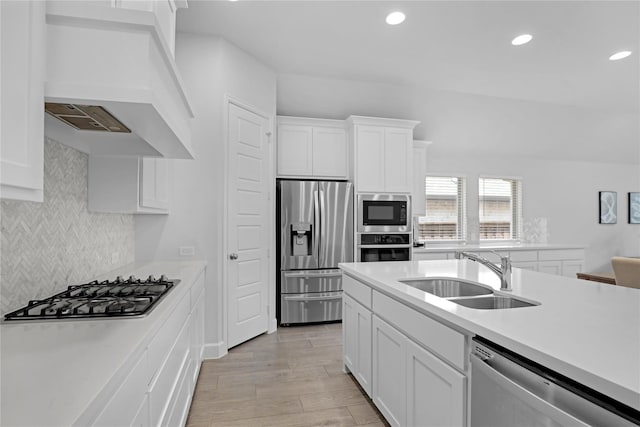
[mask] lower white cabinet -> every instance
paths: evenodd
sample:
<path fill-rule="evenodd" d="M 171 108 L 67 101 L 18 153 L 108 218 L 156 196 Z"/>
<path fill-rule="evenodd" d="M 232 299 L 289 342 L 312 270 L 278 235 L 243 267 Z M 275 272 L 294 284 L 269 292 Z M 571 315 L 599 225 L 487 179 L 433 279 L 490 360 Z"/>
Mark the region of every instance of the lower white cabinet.
<path fill-rule="evenodd" d="M 204 342 L 204 273 L 202 273 L 176 305 L 173 311 L 150 340 L 144 351 L 128 370 L 124 367 L 123 377 L 115 388 L 116 390 L 104 404 L 101 411 L 94 421 L 86 424 L 109 427 L 118 426 L 184 426 L 186 421 L 202 358 Z M 187 285 L 181 282 L 180 286 Z"/>
<path fill-rule="evenodd" d="M 389 423 L 394 426 L 406 426 L 406 381 L 407 373 L 405 368 L 407 339 L 404 335 L 375 315 L 373 321 L 373 393 L 372 400 Z"/>
<path fill-rule="evenodd" d="M 345 365 L 354 376 L 368 396 L 371 397 L 372 393 L 371 374 L 371 334 L 372 320 L 371 311 L 366 308 L 347 295 L 343 293 L 343 321 L 344 361 Z"/>
<path fill-rule="evenodd" d="M 428 351 L 408 339 L 406 345 L 406 399 L 407 405 L 406 426 L 465 426 L 465 402 L 466 376 L 452 368 Z"/>
<path fill-rule="evenodd" d="M 169 196 L 169 168 L 168 159 L 162 158 L 146 158 L 107 156 L 90 156 L 88 174 L 88 209 L 93 212 L 136 214 L 168 214 Z"/>

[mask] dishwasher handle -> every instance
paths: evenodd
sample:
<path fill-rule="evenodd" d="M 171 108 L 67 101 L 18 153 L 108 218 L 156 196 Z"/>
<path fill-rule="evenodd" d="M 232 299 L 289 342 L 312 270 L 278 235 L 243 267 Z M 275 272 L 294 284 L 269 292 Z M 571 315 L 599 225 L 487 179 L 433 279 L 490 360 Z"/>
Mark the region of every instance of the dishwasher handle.
<path fill-rule="evenodd" d="M 482 392 L 479 388 L 473 388 L 473 383 L 480 380 L 484 377 L 492 381 L 507 393 L 521 401 L 526 403 L 529 407 L 561 426 L 572 426 L 589 427 L 590 425 L 559 408 L 511 379 L 492 367 L 482 358 L 475 353 L 471 353 L 472 385 L 472 393 L 471 397 L 472 403 L 471 426 L 480 425 L 484 424 L 474 424 L 474 404 L 473 400 L 476 392 Z"/>

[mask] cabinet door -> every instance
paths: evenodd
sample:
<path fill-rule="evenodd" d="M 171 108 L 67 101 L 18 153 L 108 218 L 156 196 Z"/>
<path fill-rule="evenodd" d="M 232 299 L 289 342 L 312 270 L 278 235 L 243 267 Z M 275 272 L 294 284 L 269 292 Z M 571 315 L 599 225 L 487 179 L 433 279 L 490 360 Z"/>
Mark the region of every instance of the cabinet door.
<path fill-rule="evenodd" d="M 569 261 L 562 261 L 562 275 L 568 277 L 576 278 L 578 273 L 583 271 L 584 264 L 582 260 L 571 260 Z"/>
<path fill-rule="evenodd" d="M 376 316 L 373 316 L 373 397 L 373 401 L 389 423 L 394 426 L 406 426 L 406 372 L 405 368 L 407 339 L 397 330 Z"/>
<path fill-rule="evenodd" d="M 0 35 L 2 56 L 1 67 L 1 93 L 0 180 L 2 198 L 42 202 L 43 198 L 44 105 L 45 56 L 45 2 L 36 2 L 0 1 L 1 15 Z"/>
<path fill-rule="evenodd" d="M 562 261 L 542 261 L 538 263 L 538 272 L 545 273 L 557 275 L 561 275 L 562 271 Z"/>
<path fill-rule="evenodd" d="M 512 262 L 512 267 L 524 269 L 534 271 L 538 271 L 538 263 L 535 261 L 523 261 L 519 262 Z"/>
<path fill-rule="evenodd" d="M 168 188 L 169 184 L 168 171 L 168 160 L 160 158 L 142 158 L 140 161 L 140 207 L 159 209 L 168 209 Z"/>
<path fill-rule="evenodd" d="M 408 129 L 386 128 L 385 131 L 384 154 L 384 191 L 395 193 L 411 193 L 412 189 L 412 171 L 413 167 L 412 154 L 412 131 Z"/>
<path fill-rule="evenodd" d="M 465 422 L 465 404 L 466 382 L 465 376 L 447 365 L 432 354 L 416 344 L 407 339 L 407 371 L 406 375 L 407 381 L 406 387 L 407 413 L 406 425 L 413 426 L 463 426 Z"/>
<path fill-rule="evenodd" d="M 312 172 L 314 177 L 324 177 L 347 178 L 347 156 L 346 133 L 345 129 L 331 128 L 314 127 L 312 139 Z"/>
<path fill-rule="evenodd" d="M 277 146 L 277 176 L 312 176 L 313 171 L 312 164 L 313 151 L 312 146 L 313 131 L 311 126 L 283 125 L 278 125 Z"/>
<path fill-rule="evenodd" d="M 371 342 L 372 332 L 371 327 L 372 317 L 370 311 L 347 295 L 343 293 L 343 323 L 344 361 L 345 365 L 351 372 L 365 392 L 371 397 Z"/>
<path fill-rule="evenodd" d="M 413 146 L 413 160 L 412 181 L 413 185 L 412 190 L 412 211 L 413 215 L 426 216 L 426 210 L 425 179 L 426 178 L 427 146 L 425 141 L 414 141 Z"/>
<path fill-rule="evenodd" d="M 385 191 L 384 167 L 385 163 L 385 130 L 383 127 L 367 126 L 357 126 L 356 131 L 356 158 L 357 178 L 356 180 L 357 190 L 361 192 L 368 191 L 376 192 L 379 191 Z"/>
<path fill-rule="evenodd" d="M 343 307 L 342 313 L 343 313 L 342 325 L 343 335 L 343 362 L 346 368 L 355 376 L 357 369 L 356 363 L 357 359 L 357 311 L 356 302 L 347 295 L 343 293 L 342 301 Z"/>

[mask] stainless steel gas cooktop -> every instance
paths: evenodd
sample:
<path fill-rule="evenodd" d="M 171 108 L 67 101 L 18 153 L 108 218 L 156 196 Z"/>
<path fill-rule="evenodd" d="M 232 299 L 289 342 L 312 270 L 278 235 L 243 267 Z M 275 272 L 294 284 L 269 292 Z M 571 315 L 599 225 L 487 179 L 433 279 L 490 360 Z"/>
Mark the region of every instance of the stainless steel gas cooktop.
<path fill-rule="evenodd" d="M 32 300 L 24 307 L 9 313 L 4 316 L 5 321 L 28 320 L 46 320 L 124 317 L 142 316 L 148 314 L 171 289 L 181 281 L 171 280 L 163 275 L 158 280 L 152 275 L 145 279 L 138 279 L 132 276 L 124 280 L 120 275 L 113 281 L 95 281 L 80 285 L 71 286 L 65 291 L 41 300 Z"/>

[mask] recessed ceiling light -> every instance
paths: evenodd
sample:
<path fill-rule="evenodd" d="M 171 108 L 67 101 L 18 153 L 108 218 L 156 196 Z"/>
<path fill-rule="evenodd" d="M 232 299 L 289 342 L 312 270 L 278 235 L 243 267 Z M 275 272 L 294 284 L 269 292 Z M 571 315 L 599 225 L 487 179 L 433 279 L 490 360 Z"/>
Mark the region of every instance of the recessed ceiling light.
<path fill-rule="evenodd" d="M 390 13 L 386 18 L 386 23 L 390 25 L 396 25 L 402 23 L 406 18 L 405 14 L 401 12 L 397 11 Z"/>
<path fill-rule="evenodd" d="M 622 51 L 615 53 L 609 57 L 609 60 L 613 61 L 622 59 L 627 57 L 631 55 L 632 52 L 630 51 Z"/>
<path fill-rule="evenodd" d="M 523 34 L 514 38 L 511 43 L 516 46 L 522 45 L 527 43 L 531 41 L 533 37 L 529 34 Z"/>

